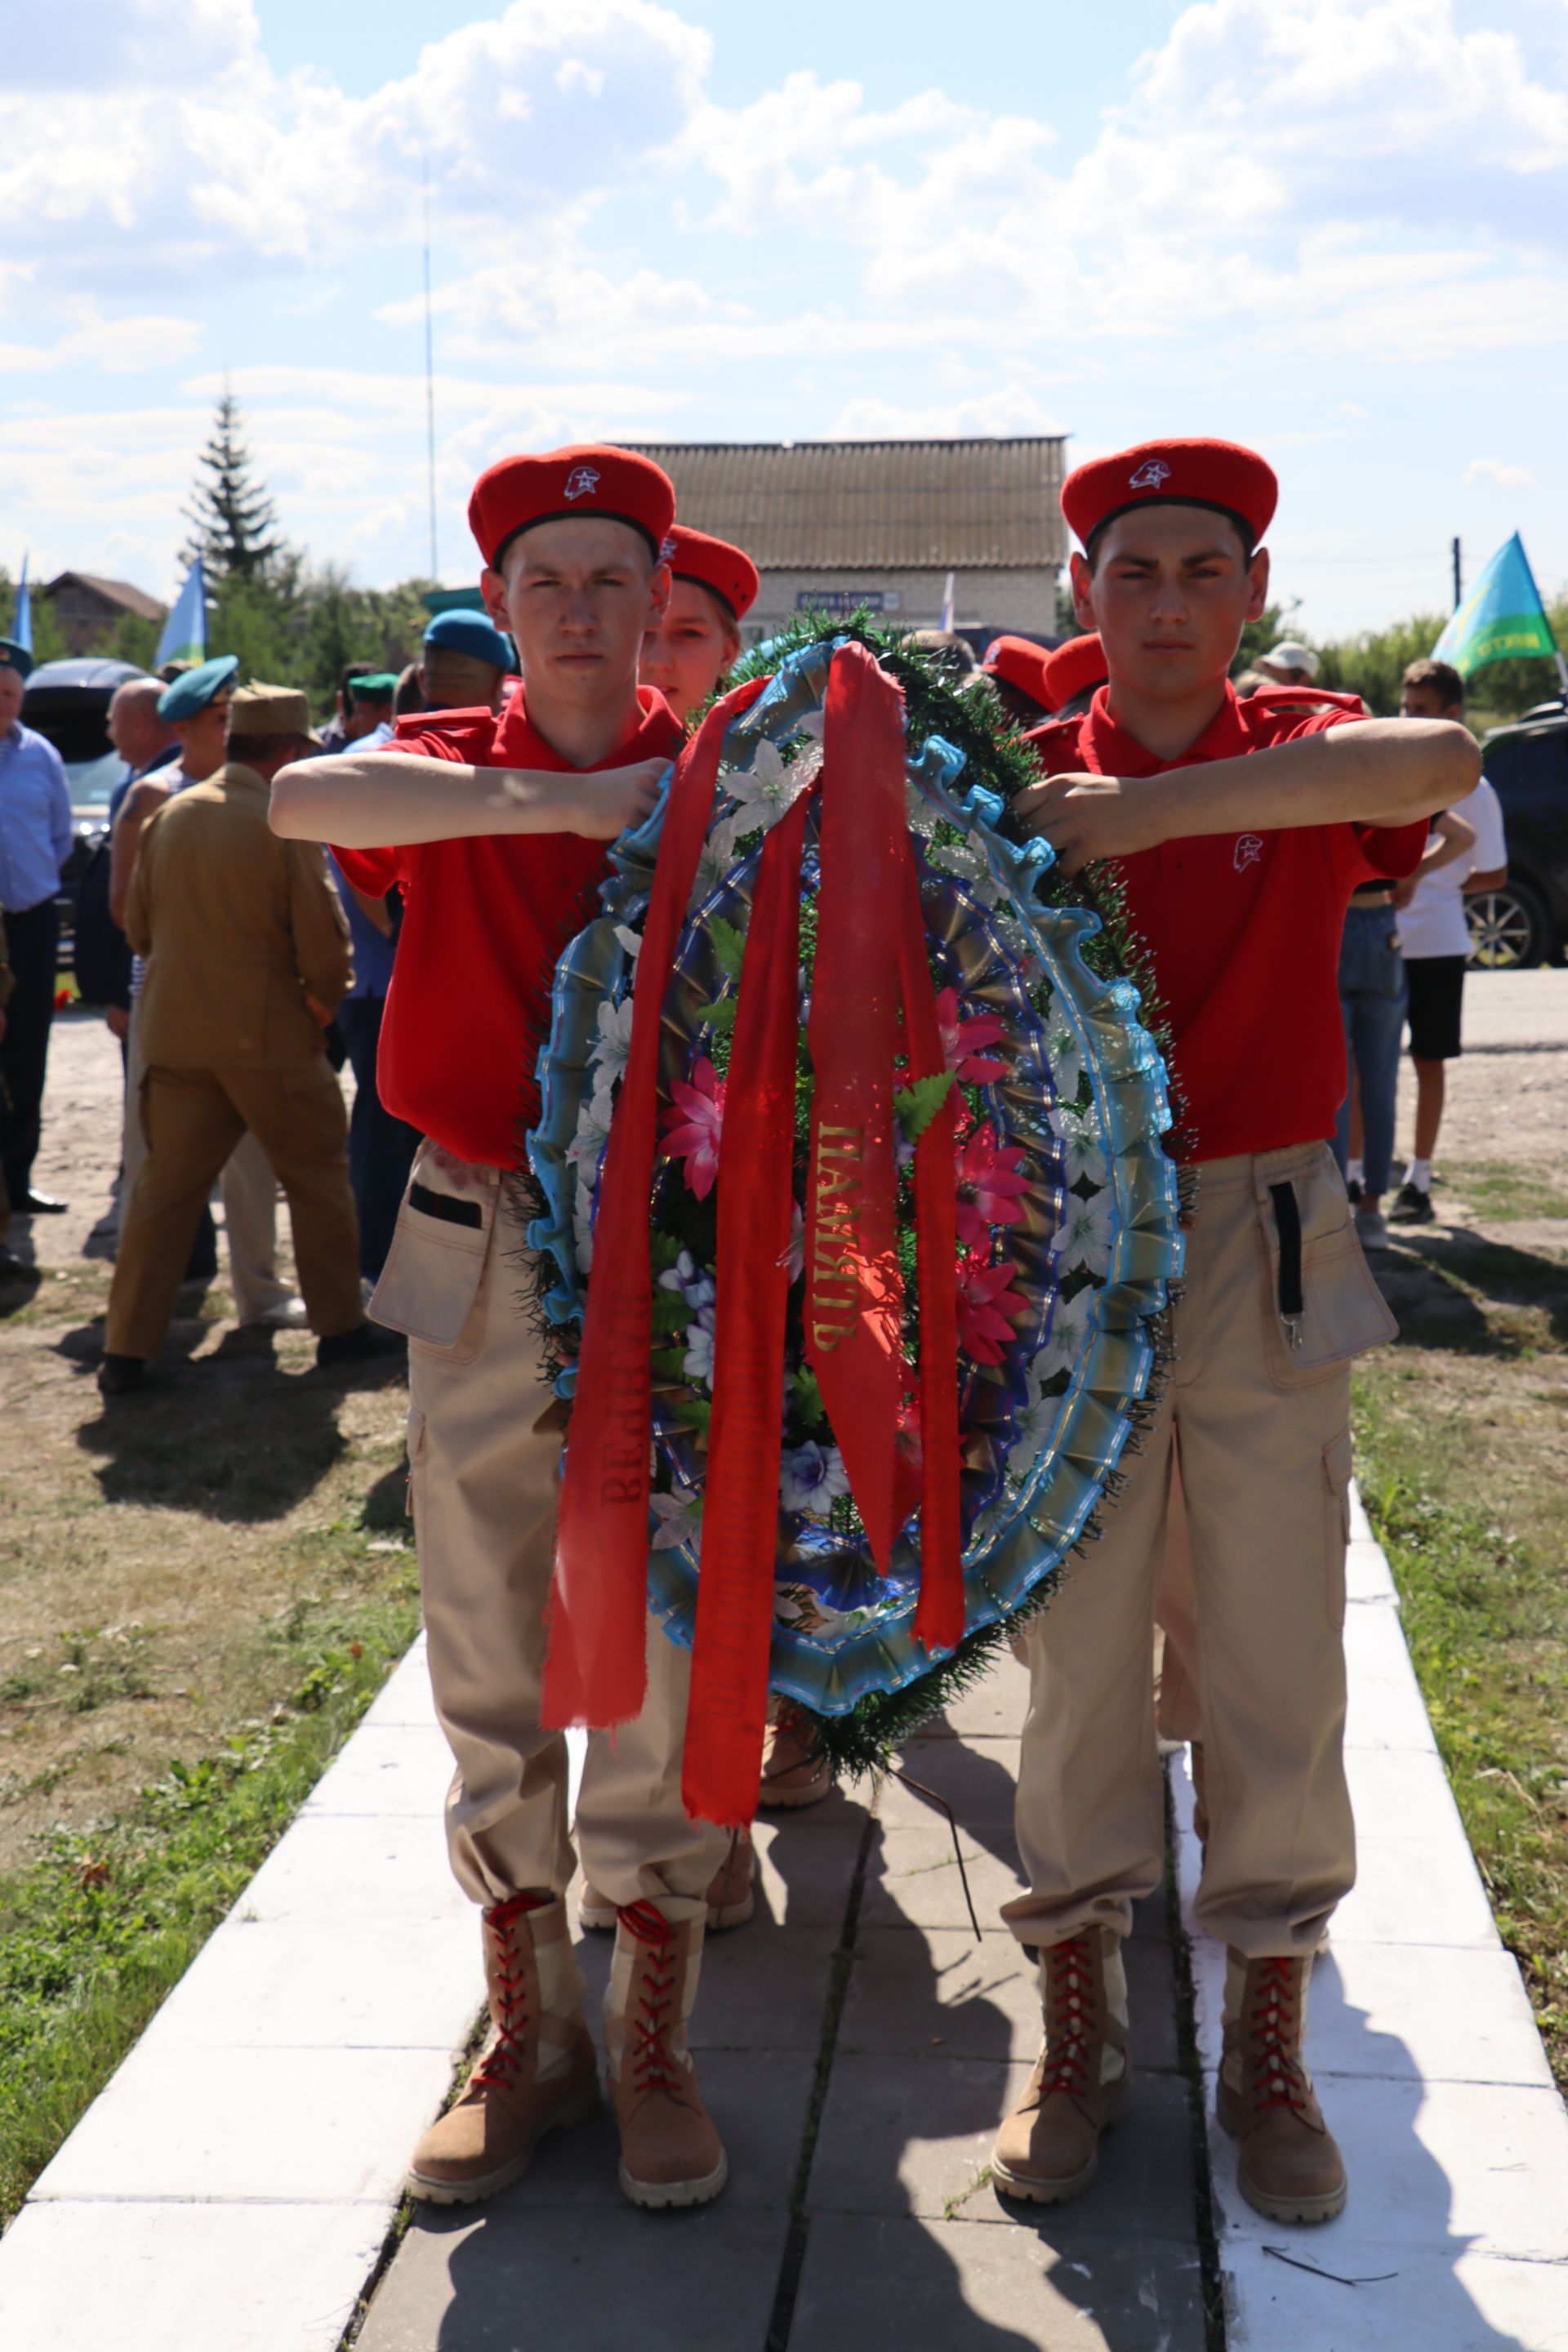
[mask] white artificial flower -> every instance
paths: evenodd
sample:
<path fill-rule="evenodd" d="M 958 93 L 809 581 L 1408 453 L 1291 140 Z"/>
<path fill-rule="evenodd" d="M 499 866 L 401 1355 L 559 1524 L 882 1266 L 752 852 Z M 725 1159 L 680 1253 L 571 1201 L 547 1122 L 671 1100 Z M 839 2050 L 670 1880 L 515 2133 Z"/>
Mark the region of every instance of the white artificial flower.
<path fill-rule="evenodd" d="M 719 836 L 725 829 L 721 825 L 705 840 L 700 855 L 687 910 L 689 917 L 705 901 L 719 886 L 732 862 L 732 855 L 723 851 Z"/>
<path fill-rule="evenodd" d="M 716 1309 L 710 1303 L 700 1309 L 686 1332 L 687 1348 L 683 1359 L 682 1369 L 688 1378 L 711 1388 L 714 1342 L 716 1334 Z"/>
<path fill-rule="evenodd" d="M 906 782 L 906 819 L 909 828 L 920 835 L 923 841 L 928 840 L 939 819 L 939 813 L 914 782 Z"/>
<path fill-rule="evenodd" d="M 1047 1052 L 1056 1092 L 1060 1101 L 1070 1106 L 1076 1103 L 1084 1065 L 1082 1046 L 1077 1034 L 1058 1008 L 1053 1007 L 1054 1018 L 1047 1023 Z"/>
<path fill-rule="evenodd" d="M 1032 1403 L 1017 1417 L 1016 1436 L 1008 1454 L 1008 1470 L 1026 1478 L 1040 1455 L 1048 1448 L 1060 1417 L 1064 1398 L 1058 1395 L 1043 1395 L 1037 1388 Z"/>
<path fill-rule="evenodd" d="M 634 1005 L 630 992 L 617 1004 L 601 1003 L 597 1014 L 597 1039 L 590 1053 L 590 1062 L 596 1068 L 595 1092 L 624 1076 L 630 1050 Z"/>
<path fill-rule="evenodd" d="M 1064 1272 L 1082 1265 L 1100 1276 L 1108 1273 L 1114 1234 L 1114 1202 L 1109 1190 L 1103 1190 L 1087 1200 L 1069 1192 L 1065 1198 L 1061 1221 L 1051 1241 L 1051 1250 L 1058 1257 Z"/>
<path fill-rule="evenodd" d="M 578 1169 L 580 1177 L 586 1170 L 591 1183 L 607 1143 L 610 1121 L 609 1097 L 596 1093 L 582 1103 L 575 1130 L 565 1154 L 567 1161 Z"/>
<path fill-rule="evenodd" d="M 1092 1285 L 1085 1285 L 1069 1298 L 1058 1297 L 1055 1302 L 1047 1345 L 1035 1359 L 1030 1372 L 1037 1382 L 1042 1381 L 1063 1370 L 1070 1370 L 1085 1346 L 1098 1292 Z"/>
<path fill-rule="evenodd" d="M 635 964 L 642 944 L 642 936 L 625 925 L 619 925 L 615 928 L 614 936 L 625 950 L 629 960 Z"/>
<path fill-rule="evenodd" d="M 702 1507 L 701 1499 L 673 1494 L 654 1493 L 650 1496 L 650 1507 L 657 1524 L 650 1537 L 650 1549 L 655 1551 L 668 1550 L 696 1539 L 700 1534 Z"/>
<path fill-rule="evenodd" d="M 987 856 L 971 834 L 962 845 L 932 843 L 926 851 L 928 864 L 952 874 L 965 882 L 973 895 L 988 908 L 994 908 L 1005 896 L 993 876 Z"/>
<path fill-rule="evenodd" d="M 1098 1108 L 1092 1103 L 1082 1112 L 1058 1105 L 1050 1111 L 1050 1124 L 1061 1149 L 1066 1182 L 1070 1186 L 1084 1179 L 1098 1186 L 1106 1183 L 1108 1170 L 1100 1139 L 1101 1129 Z"/>
<path fill-rule="evenodd" d="M 757 745 L 750 769 L 733 771 L 724 781 L 724 788 L 736 803 L 740 833 L 770 829 L 784 817 L 811 782 L 805 759 L 786 767 L 775 745 L 764 740 Z"/>
<path fill-rule="evenodd" d="M 782 1456 L 780 1491 L 783 1508 L 821 1519 L 827 1518 L 833 1501 L 849 1493 L 849 1483 L 839 1449 L 807 1441 Z"/>

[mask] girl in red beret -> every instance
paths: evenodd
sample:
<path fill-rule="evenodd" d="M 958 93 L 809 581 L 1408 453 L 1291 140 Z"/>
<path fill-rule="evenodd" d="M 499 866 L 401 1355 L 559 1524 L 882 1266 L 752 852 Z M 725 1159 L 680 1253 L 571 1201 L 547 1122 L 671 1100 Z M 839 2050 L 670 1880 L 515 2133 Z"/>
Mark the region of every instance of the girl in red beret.
<path fill-rule="evenodd" d="M 1345 2204 L 1347 2175 L 1303 2063 L 1304 2004 L 1311 1958 L 1355 1866 L 1342 1750 L 1351 1359 L 1394 1329 L 1363 1259 L 1329 1142 L 1346 1085 L 1336 965 L 1346 906 L 1357 881 L 1405 875 L 1420 859 L 1430 815 L 1472 788 L 1479 756 L 1464 729 L 1442 722 L 1371 721 L 1321 696 L 1238 701 L 1227 677 L 1245 625 L 1265 610 L 1276 478 L 1258 453 L 1217 441 L 1167 441 L 1122 451 L 1079 469 L 1063 488 L 1063 510 L 1084 547 L 1071 561 L 1076 616 L 1101 643 L 1106 680 L 1082 709 L 1029 736 L 1046 779 L 1014 803 L 1022 823 L 1051 843 L 1066 873 L 1111 861 L 1170 1026 L 1178 1126 L 1172 1150 L 1196 1168 L 1184 1294 L 1173 1307 L 1174 1371 L 1105 1534 L 1026 1642 L 1033 1687 L 1021 1750 L 1016 1822 L 1027 1892 L 1005 1907 L 1013 1932 L 1039 1956 L 1047 2041 L 1026 2094 L 996 2140 L 993 2179 L 1008 2193 L 1047 2204 L 1076 2196 L 1096 2178 L 1100 2131 L 1127 2111 L 1132 2092 L 1122 1946 L 1137 1902 L 1163 1884 L 1165 1837 L 1148 1658 L 1174 1461 L 1191 1536 L 1209 1841 L 1194 1917 L 1229 1949 L 1218 2116 L 1238 2139 L 1241 2192 L 1267 2217 L 1289 2223 L 1327 2220 Z"/>
<path fill-rule="evenodd" d="M 761 582 L 755 566 L 743 551 L 721 540 L 677 524 L 664 544 L 671 573 L 670 593 L 662 614 L 645 632 L 639 667 L 641 683 L 662 693 L 679 719 L 689 727 L 715 693 L 741 651 L 740 622 L 754 602 Z"/>

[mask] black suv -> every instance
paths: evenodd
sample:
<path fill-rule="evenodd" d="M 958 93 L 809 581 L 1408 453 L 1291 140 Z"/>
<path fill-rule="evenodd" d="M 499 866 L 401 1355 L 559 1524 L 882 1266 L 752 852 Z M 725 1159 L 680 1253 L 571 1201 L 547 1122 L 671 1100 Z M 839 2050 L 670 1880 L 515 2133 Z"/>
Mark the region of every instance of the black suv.
<path fill-rule="evenodd" d="M 74 847 L 61 877 L 62 915 L 69 925 L 80 877 L 92 853 L 107 835 L 109 800 L 127 774 L 126 764 L 113 750 L 108 731 L 108 710 L 114 693 L 124 682 L 146 675 L 131 663 L 89 656 L 47 662 L 35 668 L 26 682 L 22 722 L 47 739 L 58 750 L 65 765 L 73 809 Z"/>
<path fill-rule="evenodd" d="M 1483 747 L 1483 767 L 1502 804 L 1510 878 L 1501 888 L 1467 900 L 1472 937 L 1471 963 L 1492 968 L 1514 968 L 1562 961 L 1568 943 L 1568 708 L 1555 702 L 1537 707 L 1513 724 L 1491 731 Z"/>

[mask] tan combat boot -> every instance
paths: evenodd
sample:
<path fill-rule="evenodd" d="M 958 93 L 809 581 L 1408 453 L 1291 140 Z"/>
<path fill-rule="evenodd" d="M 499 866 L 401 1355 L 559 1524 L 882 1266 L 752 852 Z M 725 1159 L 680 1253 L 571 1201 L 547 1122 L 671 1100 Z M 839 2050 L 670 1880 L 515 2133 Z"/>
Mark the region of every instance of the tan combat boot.
<path fill-rule="evenodd" d="M 748 1830 L 742 1829 L 733 1834 L 726 1856 L 707 1889 L 706 1932 L 710 1935 L 744 1925 L 752 1917 L 755 1907 L 753 1884 L 754 1853 Z M 586 1881 L 579 1897 L 579 1922 L 585 1931 L 612 1931 L 616 1924 L 616 1906 Z"/>
<path fill-rule="evenodd" d="M 642 1901 L 618 1911 L 616 1949 L 604 2008 L 610 2086 L 621 2136 L 620 2187 L 633 2203 L 650 2209 L 703 2204 L 719 2195 L 729 2175 L 725 2151 L 702 2101 L 687 2042 L 687 2026 L 695 1996 L 703 1936 L 701 1920 L 671 1926 L 651 1902 Z"/>
<path fill-rule="evenodd" d="M 425 2135 L 415 2151 L 405 2186 L 413 2197 L 438 2204 L 468 2204 L 495 2193 L 524 2172 L 537 2140 L 550 2129 L 585 2118 L 599 2104 L 596 2058 L 583 2014 L 583 1984 L 568 1935 L 563 1902 L 524 1894 L 491 1907 L 483 1914 L 484 1959 L 491 2029 L 464 2093 Z"/>
<path fill-rule="evenodd" d="M 801 1809 L 821 1801 L 833 1790 L 834 1774 L 826 1758 L 816 1748 L 806 1718 L 787 1701 L 775 1697 L 770 1701 L 765 1730 L 759 1802 L 768 1810 Z"/>
<path fill-rule="evenodd" d="M 1342 2212 L 1349 2187 L 1341 2151 L 1326 2126 L 1302 2055 L 1306 1992 L 1312 1956 L 1247 1959 L 1232 1948 L 1227 1953 L 1223 2053 L 1216 2107 L 1221 2125 L 1239 2140 L 1238 2185 L 1249 2205 L 1273 2221 L 1302 2223 L 1326 2221 Z"/>
<path fill-rule="evenodd" d="M 1099 2134 L 1125 2116 L 1131 2100 L 1132 2071 L 1128 2042 L 1127 1988 L 1119 1937 L 1110 1928 L 1092 1927 L 1039 1952 L 1045 2041 L 1022 2101 L 1000 2128 L 992 2158 L 993 2183 L 1005 2194 L 1044 2204 L 1068 2200 L 1088 2189 L 1097 2178 Z"/>

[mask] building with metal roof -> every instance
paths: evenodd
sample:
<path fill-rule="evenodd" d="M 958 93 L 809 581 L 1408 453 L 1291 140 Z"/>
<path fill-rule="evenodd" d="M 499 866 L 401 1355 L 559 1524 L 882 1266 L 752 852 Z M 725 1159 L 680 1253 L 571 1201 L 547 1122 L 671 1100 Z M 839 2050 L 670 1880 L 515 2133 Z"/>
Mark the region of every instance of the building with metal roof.
<path fill-rule="evenodd" d="M 858 604 L 904 626 L 935 627 L 942 616 L 949 574 L 953 575 L 955 626 L 986 635 L 1004 629 L 1047 636 L 1057 632 L 1057 581 L 1068 550 L 1059 503 L 1065 446 L 1062 436 L 762 443 L 632 444 L 664 467 L 675 483 L 681 522 L 742 545 L 760 568 L 763 585 L 745 628 L 749 639 L 767 635 L 798 610 L 851 611 Z"/>

